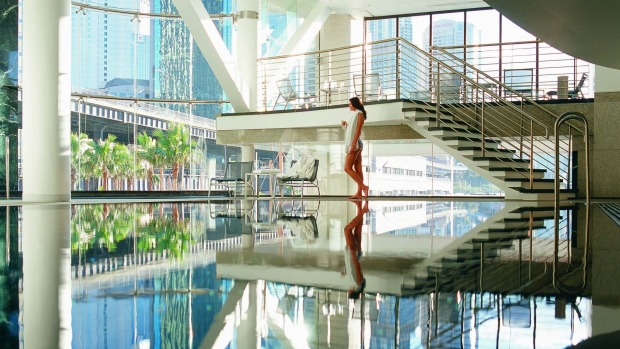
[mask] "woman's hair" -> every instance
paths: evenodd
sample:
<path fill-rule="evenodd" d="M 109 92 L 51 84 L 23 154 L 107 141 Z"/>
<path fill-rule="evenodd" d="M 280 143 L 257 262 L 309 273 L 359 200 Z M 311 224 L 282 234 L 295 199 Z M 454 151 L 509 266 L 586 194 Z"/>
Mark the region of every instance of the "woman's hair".
<path fill-rule="evenodd" d="M 358 97 L 353 97 L 348 100 L 350 101 L 352 106 L 358 110 L 362 111 L 364 119 L 368 118 L 367 117 L 367 113 L 362 103 Z"/>

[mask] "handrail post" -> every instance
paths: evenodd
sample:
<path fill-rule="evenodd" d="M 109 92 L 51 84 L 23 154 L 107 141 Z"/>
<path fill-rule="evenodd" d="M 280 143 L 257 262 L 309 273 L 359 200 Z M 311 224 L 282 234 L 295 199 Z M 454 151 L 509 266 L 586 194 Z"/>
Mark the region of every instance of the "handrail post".
<path fill-rule="evenodd" d="M 267 74 L 266 70 L 267 70 L 265 65 L 263 62 L 262 66 L 263 72 L 263 103 L 264 111 L 267 111 Z"/>
<path fill-rule="evenodd" d="M 569 127 L 568 131 L 569 131 L 568 137 L 569 135 L 568 144 L 568 148 L 567 153 L 568 151 L 567 162 L 568 160 L 567 169 L 567 188 L 572 188 L 571 178 L 572 166 L 572 156 L 571 158 L 572 150 L 572 127 Z"/>
<path fill-rule="evenodd" d="M 530 151 L 529 156 L 530 160 L 529 167 L 529 175 L 530 189 L 533 189 L 534 177 L 533 179 L 534 173 L 533 174 L 534 166 L 534 139 L 533 122 L 534 121 L 530 120 L 530 147 L 529 145 Z M 523 147 L 523 141 L 521 141 L 521 147 Z M 523 156 L 521 152 L 521 160 Z"/>
<path fill-rule="evenodd" d="M 396 83 L 396 98 L 399 99 L 401 98 L 400 91 L 400 72 L 401 64 L 400 59 L 401 61 L 400 52 L 400 38 L 397 38 L 395 44 L 396 42 L 396 72 L 395 70 L 396 77 L 395 75 Z"/>
<path fill-rule="evenodd" d="M 9 169 L 10 161 L 10 154 L 9 147 L 10 143 L 8 134 L 5 134 L 5 177 L 6 181 L 5 185 L 6 193 L 6 199 L 10 199 L 10 173 Z M 7 218 L 8 220 L 8 215 Z"/>
<path fill-rule="evenodd" d="M 577 293 L 581 291 L 585 290 L 587 279 L 586 280 L 589 242 L 589 224 L 590 216 L 589 212 L 591 204 L 590 191 L 590 182 L 589 173 L 590 169 L 589 156 L 589 129 L 587 120 L 584 115 L 578 112 L 565 112 L 556 120 L 554 129 L 555 135 L 555 168 L 554 191 L 554 249 L 553 272 L 553 286 L 556 290 L 560 291 Z M 559 131 L 561 124 L 574 119 L 583 122 L 584 126 L 585 162 L 586 210 L 584 236 L 584 252 L 582 258 L 582 265 L 583 275 L 581 287 L 575 292 L 575 290 L 568 290 L 566 286 L 562 285 L 559 281 L 557 270 L 557 266 L 559 262 L 559 222 L 560 200 L 560 178 L 559 174 L 560 166 L 560 151 L 559 140 L 560 136 Z"/>
<path fill-rule="evenodd" d="M 483 102 L 481 106 L 481 114 L 480 112 L 481 120 L 481 124 L 480 128 L 481 134 L 481 143 L 482 157 L 485 157 L 485 107 L 484 103 L 485 97 L 485 93 L 487 93 L 483 90 L 482 89 L 483 99 L 482 97 Z"/>
<path fill-rule="evenodd" d="M 439 127 L 440 123 L 440 105 L 441 101 L 440 94 L 440 63 L 438 60 L 437 65 L 437 71 L 435 80 L 436 104 L 435 109 L 437 110 L 435 111 L 436 117 L 436 127 Z"/>

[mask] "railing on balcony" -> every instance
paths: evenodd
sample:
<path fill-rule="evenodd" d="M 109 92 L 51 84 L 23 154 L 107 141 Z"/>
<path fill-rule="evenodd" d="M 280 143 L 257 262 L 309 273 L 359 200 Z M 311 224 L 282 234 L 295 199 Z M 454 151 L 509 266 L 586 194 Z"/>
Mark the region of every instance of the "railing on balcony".
<path fill-rule="evenodd" d="M 558 92 L 558 78 L 566 77 L 568 91 L 574 89 L 579 83 L 583 75 L 590 76 L 590 64 L 563 53 L 543 42 L 536 40 L 531 41 L 455 46 L 444 46 L 439 49 L 448 52 L 496 80 L 520 90 L 533 99 L 557 98 L 556 94 L 548 92 Z M 586 78 L 581 90 L 584 97 L 592 97 L 591 82 Z M 502 96 L 510 98 L 512 94 L 508 91 L 499 91 Z M 457 63 L 454 67 L 458 69 L 461 65 Z"/>
<path fill-rule="evenodd" d="M 536 103 L 535 99 L 541 98 L 541 86 L 553 87 L 541 81 L 543 63 L 538 59 L 536 71 L 536 81 L 524 88 L 523 65 L 513 65 L 510 71 L 504 59 L 496 71 L 485 72 L 453 53 L 455 49 L 432 48 L 432 54 L 401 38 L 394 38 L 364 44 L 287 56 L 279 56 L 260 59 L 258 73 L 260 110 L 266 111 L 287 109 L 326 108 L 345 105 L 350 97 L 358 96 L 365 102 L 388 100 L 405 100 L 427 107 L 428 111 L 436 114 L 438 123 L 446 114 L 469 124 L 472 135 L 482 134 L 481 148 L 485 149 L 485 142 L 491 139 L 501 141 L 501 147 L 516 151 L 516 157 L 530 161 L 530 172 L 519 172 L 525 178 L 529 178 L 530 188 L 533 188 L 534 169 L 545 169 L 550 179 L 554 176 L 554 144 L 550 138 L 554 123 L 558 116 Z M 572 150 L 571 135 L 575 133 L 584 133 L 581 129 L 568 125 L 561 140 L 560 150 L 561 176 L 565 188 L 570 188 L 570 155 Z M 517 169 L 521 167 L 513 159 L 506 157 L 504 167 Z M 564 63 L 557 62 L 548 69 L 559 69 Z M 472 60 L 479 63 L 489 60 L 491 56 Z M 459 52 L 468 52 L 471 59 L 473 47 Z M 572 58 L 563 69 L 574 64 Z"/>

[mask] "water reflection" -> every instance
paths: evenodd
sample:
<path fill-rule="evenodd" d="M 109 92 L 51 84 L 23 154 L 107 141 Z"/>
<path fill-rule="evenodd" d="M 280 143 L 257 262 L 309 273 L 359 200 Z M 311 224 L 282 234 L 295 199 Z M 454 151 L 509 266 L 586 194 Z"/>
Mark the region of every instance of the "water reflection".
<path fill-rule="evenodd" d="M 591 286 L 579 295 L 560 295 L 551 287 L 552 237 L 548 207 L 524 208 L 505 202 L 372 201 L 365 205 L 346 201 L 234 200 L 205 203 L 176 203 L 79 205 L 61 212 L 21 214 L 22 208 L 14 206 L 1 215 L 5 227 L 0 296 L 0 329 L 3 339 L 1 347 L 14 348 L 29 341 L 25 334 L 33 326 L 19 320 L 29 299 L 24 278 L 38 274 L 25 267 L 22 277 L 22 247 L 38 245 L 47 238 L 35 234 L 26 239 L 20 227 L 37 227 L 49 236 L 53 226 L 70 226 L 71 266 L 71 331 L 73 348 L 124 347 L 172 347 L 195 348 L 228 347 L 402 347 L 406 348 L 475 347 L 562 348 L 599 333 L 619 330 L 610 323 L 619 315 L 609 255 L 619 250 L 600 252 L 601 244 L 594 241 L 589 276 Z M 570 279 L 570 256 L 578 256 L 581 244 L 579 234 L 582 215 L 577 207 L 563 210 L 560 265 Z M 39 268 L 51 274 L 53 268 L 69 271 L 69 257 L 64 268 L 62 253 L 40 253 Z M 54 248 L 51 239 L 42 250 L 62 250 L 62 240 Z M 606 225 L 595 237 L 615 233 Z M 24 259 L 38 252 L 23 248 Z M 41 290 L 53 296 L 49 282 Z M 40 225 L 25 222 L 31 217 Z M 607 263 L 596 263 L 602 257 Z"/>
<path fill-rule="evenodd" d="M 366 280 L 363 275 L 361 268 L 360 261 L 362 254 L 362 226 L 364 214 L 368 212 L 368 202 L 354 201 L 356 208 L 356 215 L 344 228 L 345 243 L 344 258 L 346 268 L 343 274 L 348 276 L 350 283 L 348 291 L 348 295 L 350 299 L 358 299 L 361 293 L 363 293 L 366 285 Z"/>

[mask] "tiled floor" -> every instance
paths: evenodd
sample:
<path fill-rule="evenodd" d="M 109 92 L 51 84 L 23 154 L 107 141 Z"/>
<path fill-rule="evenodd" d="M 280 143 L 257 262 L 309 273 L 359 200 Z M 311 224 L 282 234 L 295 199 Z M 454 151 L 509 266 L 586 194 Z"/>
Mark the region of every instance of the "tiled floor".
<path fill-rule="evenodd" d="M 99 204 L 11 206 L 1 212 L 9 233 L 4 238 L 4 275 L 0 303 L 1 333 L 6 348 L 31 345 L 46 336 L 31 336 L 39 324 L 32 314 L 33 299 L 60 297 L 55 318 L 71 322 L 65 332 L 62 326 L 46 326 L 42 331 L 74 348 L 346 348 L 564 348 L 596 335 L 620 330 L 620 269 L 620 228 L 597 205 L 565 204 L 559 214 L 557 254 L 554 242 L 554 209 L 544 204 L 483 200 L 377 200 L 354 202 L 341 199 L 310 200 L 218 200 L 210 201 L 118 203 Z M 58 277 L 40 277 L 53 271 L 61 270 Z"/>

